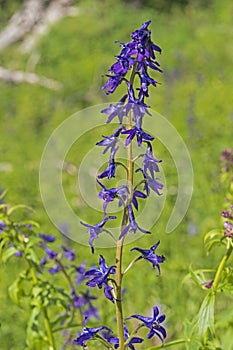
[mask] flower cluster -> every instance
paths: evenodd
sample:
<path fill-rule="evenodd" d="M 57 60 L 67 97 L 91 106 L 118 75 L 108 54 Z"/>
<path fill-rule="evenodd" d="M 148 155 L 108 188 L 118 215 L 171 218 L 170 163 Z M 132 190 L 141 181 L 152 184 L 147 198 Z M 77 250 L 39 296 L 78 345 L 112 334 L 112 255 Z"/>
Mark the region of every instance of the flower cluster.
<path fill-rule="evenodd" d="M 158 176 L 160 160 L 154 156 L 152 146 L 153 136 L 143 129 L 143 118 L 147 115 L 151 116 L 150 107 L 144 100 L 149 97 L 149 86 L 157 87 L 158 82 L 150 75 L 150 71 L 162 72 L 156 58 L 156 53 L 161 53 L 161 48 L 152 42 L 149 27 L 151 21 L 147 21 L 137 30 L 131 34 L 131 41 L 127 43 L 120 42 L 121 52 L 116 57 L 116 61 L 109 69 L 108 79 L 103 88 L 107 95 L 115 92 L 119 85 L 125 84 L 126 92 L 119 101 L 102 110 L 103 113 L 108 115 L 106 123 L 110 123 L 114 118 L 118 118 L 120 126 L 109 136 L 104 135 L 102 139 L 95 145 L 103 147 L 103 154 L 109 154 L 109 160 L 107 166 L 98 176 L 96 180 L 100 190 L 98 197 L 103 201 L 103 218 L 96 224 L 80 223 L 88 229 L 90 250 L 94 254 L 94 241 L 102 234 L 109 234 L 116 244 L 116 264 L 107 264 L 102 254 L 99 259 L 99 267 L 95 267 L 86 271 L 82 270 L 83 276 L 88 279 L 86 285 L 93 288 L 103 289 L 105 297 L 117 306 L 116 318 L 118 332 L 116 337 L 110 328 L 102 325 L 94 328 L 86 327 L 86 318 L 83 323 L 83 329 L 73 343 L 84 348 L 89 340 L 100 340 L 107 348 L 116 349 L 135 349 L 135 344 L 143 343 L 144 339 L 133 335 L 142 327 L 149 327 L 148 339 L 157 336 L 163 343 L 166 337 L 166 330 L 161 324 L 165 319 L 165 314 L 159 315 L 158 307 L 154 305 L 152 318 L 135 314 L 127 318 L 123 317 L 122 279 L 129 269 L 138 261 L 143 259 L 151 263 L 153 267 L 157 269 L 160 276 L 160 265 L 166 259 L 161 255 L 156 255 L 155 251 L 160 242 L 158 242 L 148 249 L 136 248 L 130 249 L 141 254 L 131 262 L 123 273 L 122 268 L 122 260 L 124 240 L 127 235 L 139 231 L 145 234 L 150 234 L 151 232 L 139 226 L 136 220 L 136 213 L 139 209 L 139 200 L 145 200 L 153 190 L 157 195 L 161 195 L 163 186 Z M 108 215 L 109 207 L 115 200 L 122 209 L 123 217 L 119 234 L 115 237 L 107 226 L 113 220 L 118 218 L 114 215 Z M 117 187 L 107 186 L 104 182 L 118 176 L 118 167 L 123 167 L 127 174 L 125 184 Z M 127 152 L 127 165 L 117 160 L 118 151 L 123 144 Z M 125 321 L 134 318 L 141 322 L 135 330 L 129 333 Z M 135 142 L 141 153 L 133 159 L 133 142 Z M 135 159 L 141 160 L 141 166 L 135 169 Z"/>
<path fill-rule="evenodd" d="M 232 207 L 228 210 L 226 210 L 222 211 L 221 216 L 228 220 L 225 220 L 223 226 L 224 224 L 224 233 L 225 237 L 229 237 L 232 238 L 233 236 L 233 205 L 230 206 Z"/>

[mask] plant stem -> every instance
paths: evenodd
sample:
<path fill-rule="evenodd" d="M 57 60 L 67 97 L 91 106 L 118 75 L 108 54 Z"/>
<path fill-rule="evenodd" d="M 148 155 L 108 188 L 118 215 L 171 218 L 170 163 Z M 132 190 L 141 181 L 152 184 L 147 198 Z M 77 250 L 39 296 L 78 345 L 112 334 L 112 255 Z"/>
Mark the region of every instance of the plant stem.
<path fill-rule="evenodd" d="M 49 342 L 50 346 L 49 345 L 49 350 L 56 350 L 56 347 L 51 326 L 46 308 L 43 305 L 41 308 L 43 313 L 44 319 L 45 329 L 46 329 Z M 35 271 L 32 264 L 28 259 L 27 261 L 30 267 L 30 271 L 32 276 L 33 282 L 34 285 L 38 285 L 38 279 L 36 275 Z"/>
<path fill-rule="evenodd" d="M 122 296 L 122 263 L 123 249 L 124 241 L 125 237 L 123 237 L 117 241 L 116 246 L 116 310 L 117 328 L 119 340 L 119 350 L 124 350 L 125 346 L 124 345 L 124 323 L 123 319 Z M 127 148 L 127 184 L 129 192 L 128 194 L 127 203 L 128 205 L 130 202 L 132 197 L 133 183 L 133 168 L 134 166 L 132 154 L 132 144 L 130 143 Z M 128 222 L 129 217 L 128 216 L 128 206 L 124 207 L 124 211 L 121 228 L 121 232 L 126 226 Z M 130 78 L 130 84 L 133 85 L 134 80 L 136 72 L 137 62 L 135 62 L 132 71 Z M 129 113 L 126 128 L 128 130 L 132 128 L 132 122 L 131 113 Z"/>
<path fill-rule="evenodd" d="M 183 339 L 178 340 L 173 341 L 157 346 L 148 348 L 147 350 L 155 350 L 162 349 L 170 347 L 174 345 L 183 344 L 187 342 L 187 340 Z"/>
<path fill-rule="evenodd" d="M 232 252 L 233 248 L 231 241 L 231 238 L 227 238 L 227 248 L 226 252 L 221 261 L 219 265 L 214 279 L 213 286 L 213 290 L 216 290 L 218 286 L 222 271 L 223 271 L 225 264 L 230 256 Z"/>

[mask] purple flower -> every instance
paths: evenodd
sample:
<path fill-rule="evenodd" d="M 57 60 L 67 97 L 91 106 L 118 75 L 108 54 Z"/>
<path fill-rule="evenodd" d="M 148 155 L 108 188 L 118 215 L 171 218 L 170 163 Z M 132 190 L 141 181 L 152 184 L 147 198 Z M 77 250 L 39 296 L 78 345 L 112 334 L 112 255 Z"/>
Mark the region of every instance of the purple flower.
<path fill-rule="evenodd" d="M 0 234 L 3 232 L 6 227 L 7 226 L 5 222 L 1 221 L 0 222 Z"/>
<path fill-rule="evenodd" d="M 71 250 L 66 248 L 66 247 L 63 246 L 61 247 L 64 253 L 64 255 L 66 258 L 66 259 L 71 261 L 75 260 L 75 253 L 74 249 Z"/>
<path fill-rule="evenodd" d="M 149 106 L 148 105 L 144 103 L 144 96 L 139 90 L 138 98 L 135 97 L 135 95 L 133 87 L 129 82 L 126 82 L 128 90 L 128 101 L 125 107 L 125 112 L 127 116 L 130 111 L 134 112 L 133 113 L 133 120 L 137 122 L 138 129 L 139 128 L 141 128 L 142 120 L 143 116 L 146 114 L 151 115 L 148 111 Z"/>
<path fill-rule="evenodd" d="M 150 330 L 147 336 L 148 339 L 152 338 L 154 335 L 158 336 L 161 341 L 163 342 L 166 337 L 166 331 L 164 327 L 160 325 L 160 324 L 164 322 L 165 318 L 165 315 L 163 314 L 159 316 L 159 310 L 157 306 L 156 305 L 153 309 L 153 317 L 146 317 L 136 314 L 133 315 L 127 318 L 128 319 L 135 318 L 141 321 L 144 325 L 145 326 L 149 328 Z"/>
<path fill-rule="evenodd" d="M 40 265 L 45 265 L 47 261 L 47 258 L 51 260 L 55 260 L 58 254 L 57 252 L 52 250 L 49 248 L 44 244 L 43 247 L 46 253 L 46 255 L 42 258 L 40 262 L 42 264 Z"/>
<path fill-rule="evenodd" d="M 55 274 L 61 271 L 61 269 L 60 265 L 56 264 L 55 263 L 54 267 L 50 268 L 48 268 L 48 272 L 51 274 Z"/>
<path fill-rule="evenodd" d="M 97 334 L 99 332 L 104 329 L 108 331 L 112 331 L 107 327 L 103 326 L 98 326 L 100 327 L 92 328 L 84 327 L 81 334 L 73 341 L 74 346 L 75 345 L 79 345 L 84 347 L 82 348 L 85 348 L 86 344 L 87 341 L 94 338 Z"/>
<path fill-rule="evenodd" d="M 116 188 L 107 189 L 104 185 L 97 180 L 98 184 L 102 187 L 102 191 L 99 193 L 98 197 L 104 200 L 103 208 L 104 210 L 104 216 L 106 216 L 106 211 L 107 207 L 110 202 L 114 201 L 115 197 L 119 199 L 119 206 L 123 204 L 126 199 L 128 190 L 129 189 L 125 186 L 120 186 Z"/>
<path fill-rule="evenodd" d="M 86 262 L 84 262 L 79 266 L 73 266 L 77 272 L 76 277 L 76 285 L 80 285 L 85 278 L 84 273 L 85 275 L 85 272 Z"/>
<path fill-rule="evenodd" d="M 80 221 L 80 223 L 88 228 L 88 231 L 90 235 L 89 244 L 91 248 L 92 252 L 93 254 L 94 252 L 93 242 L 96 238 L 97 239 L 99 234 L 104 231 L 107 232 L 107 230 L 103 229 L 103 227 L 107 221 L 112 219 L 116 219 L 116 216 L 107 216 L 99 223 L 98 224 L 94 225 L 87 224 Z"/>
<path fill-rule="evenodd" d="M 131 232 L 136 233 L 137 230 L 142 231 L 140 232 L 148 234 L 152 233 L 139 227 L 135 220 L 135 218 L 131 204 L 128 205 L 129 219 L 129 223 L 122 231 L 119 238 L 120 240 L 128 231 Z"/>
<path fill-rule="evenodd" d="M 133 204 L 137 211 L 138 209 L 138 204 L 137 197 L 140 198 L 141 198 L 145 199 L 147 196 L 147 195 L 140 191 L 136 190 L 134 190 L 132 197 L 132 202 Z"/>
<path fill-rule="evenodd" d="M 138 146 L 141 147 L 143 141 L 150 140 L 150 141 L 154 140 L 154 137 L 148 134 L 141 129 L 136 126 L 131 129 L 125 131 L 121 133 L 124 134 L 128 134 L 128 136 L 125 143 L 125 147 L 126 145 L 127 147 L 136 135 Z"/>
<path fill-rule="evenodd" d="M 116 89 L 121 83 L 123 78 L 123 76 L 121 75 L 115 74 L 117 75 L 106 75 L 109 79 L 105 84 L 102 89 L 104 89 L 107 95 L 113 93 Z"/>
<path fill-rule="evenodd" d="M 39 235 L 40 239 L 41 238 L 45 241 L 43 242 L 49 243 L 54 242 L 56 238 L 55 237 L 51 235 L 48 235 L 41 233 Z"/>
<path fill-rule="evenodd" d="M 115 349 L 119 348 L 119 338 L 114 336 L 113 335 L 112 331 L 111 330 L 109 331 L 103 331 L 101 332 L 103 336 L 108 342 L 109 343 L 113 345 Z M 132 350 L 135 350 L 135 348 L 133 344 L 140 343 L 144 342 L 143 341 L 143 339 L 138 337 L 132 337 L 127 345 L 128 348 Z M 125 324 L 124 325 L 124 340 L 126 341 L 129 337 L 129 333 L 127 328 Z"/>
<path fill-rule="evenodd" d="M 137 172 L 141 171 L 145 180 L 144 187 L 143 189 L 146 191 L 147 196 L 149 196 L 150 192 L 150 188 L 151 189 L 156 193 L 159 195 L 161 195 L 160 190 L 164 187 L 162 186 L 164 185 L 159 182 L 160 178 L 152 178 L 148 175 L 144 173 L 143 169 L 140 168 L 135 171 Z"/>
<path fill-rule="evenodd" d="M 115 132 L 110 136 L 104 136 L 103 134 L 104 139 L 97 143 L 95 144 L 101 146 L 105 146 L 103 153 L 104 155 L 108 150 L 110 147 L 111 151 L 115 148 L 116 144 L 119 140 L 118 136 L 120 135 L 121 131 L 125 129 L 125 127 L 123 126 L 119 126 L 121 127 L 117 128 Z"/>
<path fill-rule="evenodd" d="M 22 257 L 23 254 L 21 250 L 17 250 L 15 253 L 15 256 L 20 257 Z"/>
<path fill-rule="evenodd" d="M 141 253 L 142 255 L 139 257 L 147 260 L 152 263 L 153 267 L 153 268 L 157 267 L 159 275 L 160 275 L 160 268 L 159 264 L 164 262 L 165 258 L 166 257 L 157 255 L 154 253 L 156 249 L 160 243 L 160 241 L 159 241 L 148 250 L 143 249 L 139 248 L 132 248 L 131 251 L 135 250 Z"/>
<path fill-rule="evenodd" d="M 107 299 L 111 300 L 113 302 L 115 301 L 111 292 L 113 288 L 111 287 L 107 284 L 108 280 L 110 274 L 115 274 L 115 266 L 113 266 L 107 267 L 104 257 L 100 255 L 99 265 L 99 269 L 95 268 L 89 269 L 91 270 L 86 271 L 85 276 L 89 278 L 89 281 L 85 284 L 91 287 L 95 287 L 97 286 L 100 290 L 104 285 L 104 293 Z"/>
<path fill-rule="evenodd" d="M 144 157 L 143 162 L 143 173 L 146 174 L 147 177 L 149 171 L 150 174 L 152 179 L 154 179 L 154 172 L 159 172 L 159 170 L 158 163 L 162 162 L 162 160 L 158 160 L 153 157 L 152 148 L 151 144 L 148 141 L 147 144 L 147 150 L 145 154 L 142 156 Z"/>
<path fill-rule="evenodd" d="M 116 166 L 115 159 L 115 155 L 119 147 L 115 148 L 114 147 L 111 151 L 107 169 L 102 172 L 102 173 L 97 177 L 101 179 L 107 177 L 109 178 L 107 179 L 112 179 L 110 178 L 115 177 Z"/>
<path fill-rule="evenodd" d="M 109 107 L 106 108 L 101 111 L 101 112 L 105 114 L 109 114 L 109 116 L 106 122 L 107 124 L 111 122 L 115 117 L 118 117 L 120 125 L 123 121 L 123 118 L 126 114 L 124 106 L 124 104 L 128 95 L 124 95 L 121 99 L 120 101 L 115 104 L 110 104 Z"/>

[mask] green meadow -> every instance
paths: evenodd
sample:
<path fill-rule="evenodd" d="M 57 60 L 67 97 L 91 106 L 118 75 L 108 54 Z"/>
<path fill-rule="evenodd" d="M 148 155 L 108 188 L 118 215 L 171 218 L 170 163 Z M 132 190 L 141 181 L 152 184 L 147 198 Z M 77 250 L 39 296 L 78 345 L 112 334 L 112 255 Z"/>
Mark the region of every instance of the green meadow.
<path fill-rule="evenodd" d="M 127 43 L 131 32 L 147 20 L 151 19 L 152 40 L 162 47 L 162 55 L 157 55 L 164 73 L 155 75 L 160 84 L 152 91 L 148 102 L 152 108 L 164 117 L 174 126 L 188 148 L 192 163 L 194 177 L 192 198 L 186 214 L 181 223 L 170 233 L 166 233 L 166 226 L 175 203 L 178 185 L 178 178 L 175 164 L 165 145 L 158 140 L 153 141 L 155 155 L 163 161 L 162 165 L 167 189 L 165 205 L 151 235 L 147 235 L 126 246 L 124 261 L 125 267 L 133 258 L 130 248 L 137 246 L 146 248 L 161 240 L 158 252 L 167 258 L 161 269 L 161 276 L 157 278 L 157 272 L 144 262 L 138 264 L 135 270 L 130 271 L 125 282 L 125 314 L 147 314 L 153 305 L 158 304 L 167 315 L 168 340 L 183 338 L 185 320 L 191 321 L 197 313 L 206 291 L 200 289 L 192 282 L 184 279 L 190 268 L 215 268 L 221 259 L 221 253 L 218 247 L 207 256 L 204 248 L 203 237 L 206 232 L 221 225 L 220 213 L 223 207 L 226 189 L 220 178 L 221 172 L 220 155 L 223 150 L 233 146 L 233 116 L 232 97 L 233 75 L 232 61 L 233 53 L 233 4 L 231 0 L 191 1 L 187 4 L 168 2 L 164 6 L 160 0 L 156 6 L 153 1 L 124 2 L 119 0 L 81 0 L 76 2 L 78 13 L 76 17 L 67 17 L 53 25 L 48 33 L 40 38 L 30 53 L 21 53 L 20 42 L 3 51 L 0 58 L 1 66 L 14 70 L 31 71 L 62 83 L 60 90 L 52 90 L 37 84 L 33 85 L 26 83 L 16 84 L 0 81 L 0 189 L 7 192 L 5 202 L 14 205 L 23 204 L 31 208 L 19 210 L 16 214 L 20 220 L 31 219 L 39 223 L 39 232 L 56 235 L 59 243 L 65 240 L 50 220 L 41 200 L 39 181 L 39 170 L 41 157 L 46 144 L 53 131 L 65 120 L 78 111 L 98 104 L 115 101 L 122 96 L 120 91 L 113 96 L 106 96 L 101 88 L 106 79 L 104 77 L 119 51 L 119 43 L 113 43 L 117 40 Z M 27 305 L 15 306 L 9 298 L 8 288 L 23 266 L 17 257 L 0 266 L 0 350 L 20 350 L 25 348 L 25 330 L 29 311 Z M 77 189 L 77 176 L 80 164 L 87 153 L 111 129 L 111 125 L 96 130 L 85 135 L 72 146 L 65 159 L 67 167 L 63 169 L 62 183 L 69 205 L 85 222 L 93 222 L 103 214 L 84 201 L 82 195 Z M 232 306 L 232 290 L 227 297 L 219 298 L 217 308 L 218 337 L 223 340 L 223 350 L 233 350 L 232 331 L 224 324 L 224 311 Z M 69 246 L 75 248 L 80 263 L 86 259 L 89 266 L 96 263 L 97 256 L 103 253 L 107 260 L 114 259 L 114 249 L 96 249 L 96 255 L 90 255 L 90 247 L 69 240 Z M 10 16 L 20 4 L 19 0 L 13 2 L 0 13 L 0 30 L 5 26 Z M 103 322 L 114 324 L 114 306 L 110 305 L 106 314 L 105 300 L 100 299 L 99 304 Z M 57 276 L 51 276 L 55 283 L 60 283 Z M 186 349 L 183 345 L 176 345 L 178 350 Z M 78 329 L 71 332 L 75 338 Z M 137 348 L 146 349 L 146 344 Z M 99 148 L 100 156 L 103 148 Z"/>

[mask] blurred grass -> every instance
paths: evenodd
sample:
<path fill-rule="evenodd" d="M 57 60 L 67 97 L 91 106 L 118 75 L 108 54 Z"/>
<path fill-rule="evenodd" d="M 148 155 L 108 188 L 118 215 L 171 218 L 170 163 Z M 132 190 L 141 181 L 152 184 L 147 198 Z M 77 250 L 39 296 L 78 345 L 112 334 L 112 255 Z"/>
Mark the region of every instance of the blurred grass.
<path fill-rule="evenodd" d="M 26 84 L 16 85 L 0 82 L 0 123 L 1 133 L 0 144 L 1 154 L 0 173 L 1 187 L 8 190 L 7 201 L 13 204 L 23 203 L 30 206 L 34 209 L 33 219 L 38 220 L 43 231 L 48 233 L 56 231 L 48 218 L 41 201 L 38 182 L 38 170 L 43 149 L 50 135 L 58 125 L 76 111 L 95 104 L 117 99 L 117 95 L 106 98 L 101 89 L 104 80 L 103 76 L 113 61 L 113 55 L 118 54 L 119 44 L 114 44 L 114 40 L 129 41 L 129 33 L 150 17 L 152 37 L 163 49 L 163 53 L 159 59 L 165 74 L 157 78 L 162 84 L 151 93 L 149 104 L 173 124 L 183 138 L 190 152 L 194 171 L 194 192 L 190 207 L 184 220 L 172 234 L 164 234 L 167 221 L 175 198 L 169 196 L 163 213 L 155 229 L 156 235 L 140 239 L 136 245 L 146 247 L 161 239 L 159 252 L 168 258 L 162 267 L 162 276 L 158 279 L 146 263 L 142 263 L 135 274 L 131 270 L 125 284 L 128 290 L 126 307 L 127 313 L 134 312 L 145 314 L 156 303 L 162 304 L 168 316 L 168 334 L 171 339 L 181 336 L 182 322 L 188 315 L 190 319 L 195 315 L 203 295 L 191 285 L 181 283 L 191 263 L 195 268 L 216 266 L 219 260 L 218 251 L 207 259 L 203 249 L 202 241 L 203 233 L 217 226 L 224 196 L 223 189 L 219 179 L 220 168 L 219 157 L 222 150 L 232 145 L 233 112 L 232 107 L 232 62 L 233 48 L 230 44 L 233 35 L 232 26 L 233 3 L 228 0 L 211 2 L 208 8 L 191 4 L 184 8 L 175 7 L 168 13 L 160 12 L 152 7 L 139 8 L 116 1 L 90 1 L 78 1 L 79 14 L 77 18 L 67 18 L 52 27 L 48 35 L 42 38 L 29 55 L 19 53 L 19 44 L 6 50 L 1 56 L 1 64 L 12 69 L 28 69 L 34 56 L 39 58 L 34 72 L 61 81 L 64 89 L 56 93 L 41 87 Z M 23 349 L 26 315 L 23 311 L 11 306 L 7 293 L 7 288 L 19 268 L 13 264 L 1 267 L 0 318 L 1 326 L 0 330 L 1 350 Z M 163 160 L 163 167 L 169 187 L 173 185 L 176 172 L 169 155 L 162 145 L 155 143 L 156 155 Z M 88 135 L 88 141 L 81 140 L 81 154 L 76 154 L 79 144 L 67 155 L 67 161 L 77 166 L 89 144 L 96 144 L 96 135 Z M 79 204 L 81 199 L 76 192 L 76 179 L 68 174 L 64 174 L 64 183 L 65 191 L 72 203 L 72 198 L 78 196 Z M 73 243 L 80 256 L 80 261 L 89 255 L 89 248 Z M 87 220 L 92 217 L 92 212 L 83 202 L 79 209 Z M 15 1 L 11 8 L 6 10 L 5 21 L 18 5 Z M 114 258 L 114 251 L 110 249 L 104 252 L 108 259 Z M 125 255 L 125 263 L 130 261 L 132 253 Z M 194 228 L 195 236 L 188 233 L 189 227 Z M 90 258 L 90 263 L 95 262 L 96 256 Z M 15 317 L 21 320 L 12 324 Z M 227 301 L 221 300 L 221 306 L 225 305 Z M 114 314 L 109 311 L 109 320 Z"/>

